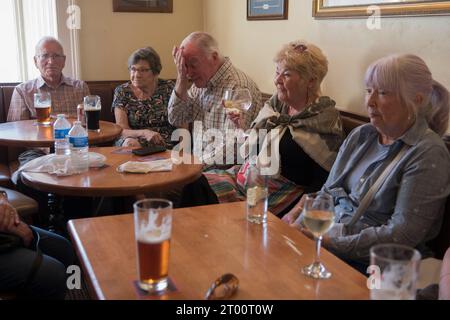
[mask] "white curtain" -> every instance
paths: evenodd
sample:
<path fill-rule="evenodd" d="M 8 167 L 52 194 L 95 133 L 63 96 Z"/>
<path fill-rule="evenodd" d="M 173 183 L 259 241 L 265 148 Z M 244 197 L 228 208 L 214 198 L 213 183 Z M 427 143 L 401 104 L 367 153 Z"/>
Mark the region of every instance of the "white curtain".
<path fill-rule="evenodd" d="M 15 13 L 15 0 L 0 0 L 0 20 L 1 40 L 4 45 L 0 53 L 0 82 L 16 82 L 21 80 L 21 71 L 19 67 L 20 66 L 19 51 L 16 26 Z"/>
<path fill-rule="evenodd" d="M 55 0 L 0 0 L 0 30 L 2 30 L 1 40 L 5 44 L 4 49 L 0 51 L 0 82 L 18 82 L 28 80 L 37 76 L 38 72 L 34 66 L 33 57 L 35 53 L 35 46 L 37 42 L 41 37 L 46 35 L 58 37 L 57 30 L 56 19 Z"/>
<path fill-rule="evenodd" d="M 59 39 L 61 42 L 64 48 L 66 56 L 66 65 L 64 70 L 64 74 L 75 79 L 82 79 L 81 73 L 79 39 L 79 32 L 81 28 L 81 15 L 82 13 L 77 0 L 56 0 L 56 7 L 57 23 Z"/>
<path fill-rule="evenodd" d="M 42 36 L 51 36 L 58 38 L 56 13 L 55 0 L 21 0 L 23 9 L 23 19 L 24 41 L 26 56 L 25 56 L 27 65 L 26 72 L 26 80 L 32 79 L 39 75 L 39 72 L 36 68 L 33 62 L 33 58 L 35 54 L 35 46 Z"/>

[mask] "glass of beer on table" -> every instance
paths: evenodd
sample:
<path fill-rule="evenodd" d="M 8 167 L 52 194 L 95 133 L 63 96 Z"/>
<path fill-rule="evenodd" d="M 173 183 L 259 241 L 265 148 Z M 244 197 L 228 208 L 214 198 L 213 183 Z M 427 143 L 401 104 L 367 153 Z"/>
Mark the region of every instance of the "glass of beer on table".
<path fill-rule="evenodd" d="M 170 243 L 172 224 L 172 213 L 173 207 L 172 202 L 162 199 L 143 199 L 133 204 L 134 210 L 135 237 L 137 244 L 137 257 L 139 281 L 138 282 L 140 288 L 150 293 L 158 293 L 167 289 L 168 283 L 168 273 L 169 259 Z"/>
<path fill-rule="evenodd" d="M 34 94 L 34 105 L 36 113 L 37 123 L 39 125 L 50 125 L 51 123 L 51 105 L 52 103 L 51 98 L 51 94 L 48 92 L 44 91 L 40 91 Z"/>
<path fill-rule="evenodd" d="M 88 130 L 93 131 L 99 132 L 100 130 L 99 119 L 100 121 L 101 104 L 101 100 L 99 96 L 94 95 L 90 95 L 85 97 L 84 98 L 84 110 L 86 118 L 86 126 Z"/>

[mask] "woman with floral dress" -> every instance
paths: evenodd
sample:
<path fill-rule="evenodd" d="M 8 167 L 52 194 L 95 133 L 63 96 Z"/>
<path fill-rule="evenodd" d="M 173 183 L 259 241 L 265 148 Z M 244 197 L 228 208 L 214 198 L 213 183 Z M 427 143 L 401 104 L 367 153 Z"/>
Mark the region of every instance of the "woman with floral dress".
<path fill-rule="evenodd" d="M 159 79 L 159 75 L 162 68 L 160 58 L 157 52 L 151 47 L 136 50 L 128 59 L 128 66 L 130 74 L 130 82 L 121 85 L 116 88 L 112 105 L 117 123 L 123 128 L 122 135 L 115 144 L 119 146 L 134 147 L 147 146 L 152 144 L 163 145 L 171 145 L 171 136 L 174 129 L 168 122 L 167 107 L 174 85 L 172 81 L 168 80 Z"/>

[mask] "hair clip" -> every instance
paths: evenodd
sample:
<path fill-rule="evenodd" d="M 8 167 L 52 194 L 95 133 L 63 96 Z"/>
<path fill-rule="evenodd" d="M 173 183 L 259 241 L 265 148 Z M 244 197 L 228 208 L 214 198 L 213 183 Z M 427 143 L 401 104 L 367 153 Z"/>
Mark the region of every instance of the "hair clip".
<path fill-rule="evenodd" d="M 303 45 L 305 44 L 301 44 L 295 45 L 297 44 L 292 44 L 293 47 L 295 51 L 300 52 L 298 53 L 302 53 L 306 51 L 307 50 L 307 46 Z"/>

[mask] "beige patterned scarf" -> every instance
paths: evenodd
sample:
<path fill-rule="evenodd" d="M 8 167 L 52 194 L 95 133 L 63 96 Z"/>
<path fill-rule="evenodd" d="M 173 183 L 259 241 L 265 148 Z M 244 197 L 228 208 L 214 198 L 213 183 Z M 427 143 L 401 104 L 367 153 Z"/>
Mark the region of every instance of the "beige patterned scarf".
<path fill-rule="evenodd" d="M 338 110 L 334 108 L 335 102 L 328 97 L 322 96 L 315 102 L 296 115 L 292 116 L 288 115 L 288 106 L 277 99 L 277 95 L 274 95 L 264 106 L 251 126 L 256 129 L 267 129 L 269 133 L 272 129 L 279 129 L 279 135 L 272 135 L 266 134 L 263 144 L 262 149 L 267 148 L 278 151 L 279 142 L 288 127 L 295 142 L 315 161 L 325 170 L 330 171 L 338 152 L 340 146 L 343 141 L 345 136 Z M 270 151 L 268 150 L 264 153 L 270 155 Z M 273 143 L 278 144 L 274 148 Z"/>

